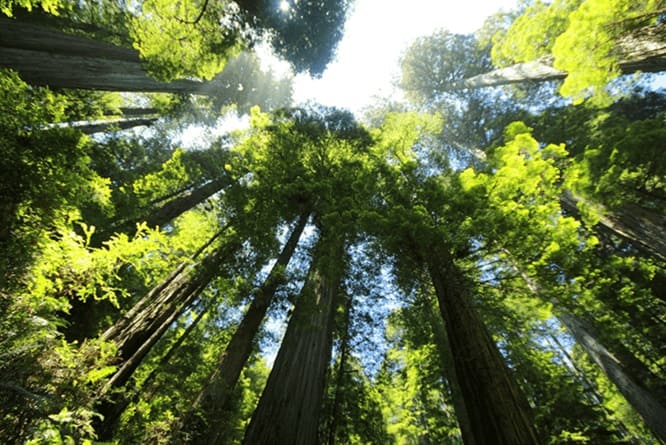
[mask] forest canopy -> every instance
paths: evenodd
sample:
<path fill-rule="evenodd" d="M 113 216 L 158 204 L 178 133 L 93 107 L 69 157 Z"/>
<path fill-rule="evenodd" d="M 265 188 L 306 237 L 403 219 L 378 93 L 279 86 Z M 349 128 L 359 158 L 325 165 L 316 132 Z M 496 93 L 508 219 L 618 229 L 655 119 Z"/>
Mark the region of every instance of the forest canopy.
<path fill-rule="evenodd" d="M 297 103 L 297 72 L 321 77 L 332 62 L 355 4 L 349 0 L 126 1 L 0 0 L 0 341 L 0 442 L 10 444 L 553 444 L 666 444 L 666 92 L 661 87 L 666 66 L 666 4 L 661 0 L 522 0 L 514 10 L 491 15 L 477 32 L 462 35 L 442 29 L 414 40 L 400 57 L 396 93 L 357 112 L 313 102 Z M 267 48 L 290 68 L 284 71 L 265 62 Z"/>

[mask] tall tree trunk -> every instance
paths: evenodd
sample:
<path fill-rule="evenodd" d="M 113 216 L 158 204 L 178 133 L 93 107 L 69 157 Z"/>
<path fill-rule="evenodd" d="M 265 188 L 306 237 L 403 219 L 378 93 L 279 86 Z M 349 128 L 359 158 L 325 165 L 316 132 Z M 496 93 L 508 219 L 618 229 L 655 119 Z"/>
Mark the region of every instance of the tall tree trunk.
<path fill-rule="evenodd" d="M 101 440 L 110 440 L 113 428 L 113 413 L 118 409 L 116 405 L 122 403 L 121 396 L 112 394 L 108 397 L 111 390 L 125 385 L 150 351 L 173 323 L 195 300 L 201 292 L 220 271 L 221 264 L 240 247 L 240 242 L 235 238 L 227 241 L 199 263 L 188 268 L 181 265 L 164 281 L 158 285 L 123 317 L 103 333 L 102 339 L 113 342 L 117 345 L 121 362 L 116 371 L 99 391 L 100 402 L 98 410 L 109 421 L 101 420 L 96 426 L 96 432 Z"/>
<path fill-rule="evenodd" d="M 220 271 L 221 264 L 231 256 L 240 246 L 240 242 L 235 238 L 227 241 L 199 263 L 189 267 L 181 265 L 166 279 L 152 289 L 146 297 L 138 302 L 129 312 L 103 333 L 102 338 L 107 341 L 112 341 L 117 345 L 122 364 L 135 357 L 138 352 L 148 344 L 153 345 L 158 339 L 150 340 L 153 334 L 161 330 L 166 322 L 176 314 L 182 313 L 196 297 Z M 116 374 L 120 373 L 123 368 L 121 367 Z M 110 382 L 116 379 L 115 374 Z M 144 352 L 141 357 L 145 356 Z"/>
<path fill-rule="evenodd" d="M 176 351 L 203 318 L 207 310 L 203 309 L 174 343 L 151 372 L 140 384 L 135 386 L 129 395 L 122 393 L 111 401 L 102 402 L 100 405 L 100 412 L 104 417 L 96 429 L 99 435 L 111 439 L 121 415 L 131 403 L 136 401 L 145 389 L 147 389 L 159 372 L 168 362 Z M 144 393 L 144 397 L 150 399 L 154 393 L 152 390 L 148 395 Z"/>
<path fill-rule="evenodd" d="M 636 29 L 616 42 L 615 52 L 618 60 L 618 66 L 622 73 L 629 74 L 639 71 L 646 72 L 660 72 L 666 70 L 666 46 L 663 41 L 666 33 L 666 24 L 659 23 L 654 25 Z M 513 65 L 452 83 L 443 90 L 470 89 L 519 83 L 529 81 L 542 81 L 563 79 L 567 76 L 567 72 L 553 68 L 553 56 L 546 56 L 537 60 Z"/>
<path fill-rule="evenodd" d="M 663 421 L 666 417 L 666 392 L 663 381 L 656 376 L 622 344 L 615 344 L 611 352 L 600 340 L 595 328 L 587 322 L 573 314 L 561 308 L 556 308 L 556 317 L 563 324 L 592 360 L 616 387 L 636 411 L 644 420 L 650 430 L 663 441 L 666 440 L 666 425 Z M 529 290 L 537 297 L 541 294 L 539 285 L 512 261 L 511 266 L 520 273 Z M 645 384 L 651 388 L 646 389 Z"/>
<path fill-rule="evenodd" d="M 266 445 L 279 443 L 285 445 L 315 445 L 318 440 L 318 429 L 326 372 L 330 360 L 333 320 L 343 269 L 344 239 L 338 234 L 329 238 L 323 233 L 316 250 L 308 277 L 295 308 L 265 388 L 245 434 L 243 443 L 247 445 Z"/>
<path fill-rule="evenodd" d="M 625 203 L 622 208 L 613 211 L 605 210 L 596 228 L 603 232 L 627 241 L 639 251 L 660 261 L 666 261 L 666 217 L 631 203 Z M 560 197 L 560 202 L 563 209 L 573 215 L 580 215 L 577 205 L 581 200 L 568 192 L 564 192 Z"/>
<path fill-rule="evenodd" d="M 85 134 L 91 134 L 107 132 L 114 130 L 124 130 L 140 126 L 152 126 L 158 119 L 156 116 L 151 118 L 118 119 L 113 120 L 101 121 L 79 124 L 71 125 L 71 127 L 80 131 Z"/>
<path fill-rule="evenodd" d="M 621 362 L 591 335 L 584 323 L 579 319 L 567 313 L 560 313 L 558 318 L 567 328 L 593 361 L 596 363 L 643 419 L 648 428 L 662 441 L 666 441 L 666 409 L 655 397 L 652 393 L 641 386 L 627 374 Z"/>
<path fill-rule="evenodd" d="M 425 258 L 437 294 L 441 314 L 444 321 L 451 348 L 456 376 L 460 385 L 476 445 L 504 445 L 539 444 L 541 441 L 534 426 L 533 415 L 528 402 L 512 375 L 479 315 L 473 306 L 469 293 L 469 286 L 462 273 L 448 256 L 442 255 L 438 258 L 429 251 Z"/>
<path fill-rule="evenodd" d="M 233 391 L 240 375 L 252 351 L 255 338 L 277 288 L 283 281 L 283 273 L 293 255 L 308 219 L 308 214 L 302 214 L 265 281 L 257 291 L 243 319 L 234 333 L 225 350 L 219 359 L 215 369 L 210 376 L 193 404 L 192 409 L 174 429 L 174 441 L 179 444 L 184 439 L 180 435 L 186 436 L 187 443 L 213 445 L 218 443 L 225 431 L 225 420 L 231 410 Z"/>
<path fill-rule="evenodd" d="M 160 82 L 148 76 L 142 67 L 137 51 L 81 36 L 67 34 L 59 31 L 5 18 L 0 18 L 0 67 L 15 69 L 24 81 L 34 85 L 46 85 L 58 88 L 73 88 L 115 91 L 158 92 L 173 93 L 196 93 L 204 83 L 190 80 L 176 80 L 168 83 Z"/>
<path fill-rule="evenodd" d="M 334 445 L 336 441 L 336 436 L 340 415 L 340 407 L 343 396 L 345 369 L 349 353 L 349 344 L 351 335 L 349 331 L 353 300 L 352 295 L 347 295 L 346 298 L 344 314 L 344 323 L 340 348 L 338 369 L 336 378 L 334 396 L 331 409 L 331 415 L 328 430 L 328 437 L 326 445 Z"/>
<path fill-rule="evenodd" d="M 91 247 L 99 247 L 106 240 L 116 233 L 124 233 L 130 236 L 134 234 L 138 223 L 144 222 L 150 227 L 162 227 L 185 212 L 200 204 L 229 185 L 229 179 L 225 174 L 224 176 L 192 189 L 186 191 L 179 196 L 168 201 L 150 210 L 147 214 L 127 220 L 123 220 L 106 230 L 93 233 L 90 243 Z"/>
<path fill-rule="evenodd" d="M 130 117 L 146 116 L 159 114 L 161 112 L 156 108 L 152 108 L 148 107 L 144 108 L 128 107 L 120 107 L 120 111 L 123 116 Z"/>
<path fill-rule="evenodd" d="M 440 360 L 443 376 L 447 382 L 456 416 L 463 441 L 467 445 L 475 445 L 472 425 L 469 417 L 459 380 L 456 374 L 453 357 L 450 344 L 442 318 L 435 313 L 433 305 L 431 301 L 424 301 L 429 321 L 432 327 L 435 344 Z"/>

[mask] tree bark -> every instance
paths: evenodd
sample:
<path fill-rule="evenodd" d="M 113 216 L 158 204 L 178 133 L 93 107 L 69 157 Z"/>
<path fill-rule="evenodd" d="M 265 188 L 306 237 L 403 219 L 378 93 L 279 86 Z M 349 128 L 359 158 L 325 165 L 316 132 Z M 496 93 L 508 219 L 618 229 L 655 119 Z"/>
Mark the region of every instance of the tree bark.
<path fill-rule="evenodd" d="M 308 277 L 295 308 L 267 383 L 245 434 L 243 443 L 247 445 L 266 445 L 279 443 L 285 445 L 315 445 L 318 440 L 318 429 L 326 372 L 330 360 L 333 318 L 343 270 L 344 240 L 340 235 L 329 238 L 323 235 L 318 244 Z"/>
<path fill-rule="evenodd" d="M 222 177 L 211 181 L 194 189 L 191 189 L 179 196 L 166 202 L 160 206 L 152 209 L 146 214 L 142 216 L 128 220 L 125 220 L 111 226 L 110 229 L 93 233 L 91 239 L 90 246 L 95 247 L 101 246 L 103 242 L 116 233 L 124 233 L 131 237 L 135 232 L 138 223 L 144 222 L 150 227 L 162 227 L 185 212 L 200 204 L 229 185 L 229 178 L 225 175 Z"/>
<path fill-rule="evenodd" d="M 151 126 L 158 120 L 157 116 L 152 118 L 122 119 L 91 123 L 72 126 L 85 134 L 91 134 L 107 132 L 114 130 L 124 130 L 140 126 Z"/>
<path fill-rule="evenodd" d="M 618 61 L 618 66 L 623 74 L 630 74 L 638 71 L 647 72 L 660 72 L 666 70 L 666 45 L 664 37 L 666 33 L 666 24 L 660 23 L 637 29 L 617 40 L 614 52 Z M 505 68 L 498 69 L 450 84 L 445 90 L 451 90 L 470 89 L 519 83 L 529 81 L 542 81 L 563 79 L 567 76 L 567 72 L 553 68 L 553 56 L 546 56 L 534 61 L 516 64 Z"/>
<path fill-rule="evenodd" d="M 142 67 L 138 51 L 81 36 L 68 34 L 58 31 L 0 17 L 0 67 L 17 70 L 23 80 L 33 85 L 61 88 L 73 88 L 115 91 L 156 92 L 175 93 L 197 93 L 203 82 L 188 80 L 177 80 L 166 83 L 158 81 L 148 76 Z"/>
<path fill-rule="evenodd" d="M 556 306 L 556 317 L 566 328 L 591 358 L 643 419 L 650 430 L 662 440 L 666 440 L 666 425 L 663 421 L 666 417 L 664 382 L 656 376 L 622 344 L 616 344 L 612 346 L 613 351 L 609 351 L 601 342 L 595 328 L 589 323 L 569 312 Z M 529 290 L 536 296 L 541 295 L 540 286 L 514 263 L 510 265 L 519 272 Z"/>
<path fill-rule="evenodd" d="M 144 116 L 155 115 L 159 114 L 161 112 L 156 108 L 152 108 L 148 107 L 146 108 L 124 107 L 120 107 L 120 111 L 123 116 L 130 117 Z"/>
<path fill-rule="evenodd" d="M 344 314 L 344 324 L 340 348 L 338 369 L 335 384 L 335 390 L 331 410 L 331 416 L 328 428 L 328 436 L 327 445 L 334 445 L 336 441 L 336 436 L 340 415 L 340 406 L 343 395 L 344 380 L 346 363 L 348 359 L 349 351 L 350 333 L 349 331 L 353 299 L 351 295 L 347 295 L 346 298 Z"/>
<path fill-rule="evenodd" d="M 647 427 L 662 441 L 666 441 L 666 408 L 655 398 L 653 394 L 642 387 L 627 374 L 621 362 L 591 335 L 583 322 L 567 313 L 560 313 L 558 318 L 567 328 L 589 356 L 601 369 L 643 419 Z"/>
<path fill-rule="evenodd" d="M 666 217 L 631 203 L 624 203 L 623 208 L 612 211 L 605 210 L 596 228 L 601 231 L 627 241 L 639 251 L 659 261 L 666 261 Z M 569 192 L 563 192 L 560 198 L 561 205 L 564 210 L 573 215 L 580 215 L 577 205 L 580 200 Z"/>
<path fill-rule="evenodd" d="M 447 382 L 456 416 L 463 441 L 467 445 L 475 445 L 472 425 L 470 421 L 458 377 L 457 377 L 451 348 L 441 316 L 438 318 L 431 301 L 426 301 L 428 318 L 432 327 L 435 344 L 439 356 L 442 369 L 442 374 Z"/>
<path fill-rule="evenodd" d="M 102 335 L 103 340 L 112 341 L 116 344 L 123 363 L 131 359 L 137 360 L 137 353 L 141 354 L 139 361 L 148 352 L 139 353 L 148 343 L 151 347 L 158 339 L 151 339 L 152 335 L 162 329 L 164 324 L 175 314 L 180 314 L 208 284 L 219 272 L 220 265 L 234 253 L 240 247 L 240 242 L 235 239 L 225 243 L 199 263 L 189 267 L 181 265 L 165 280 L 150 291 L 147 299 L 142 299 L 126 316 L 121 318 Z M 118 384 L 122 384 L 128 379 L 124 379 Z M 115 374 L 111 381 L 116 382 Z M 121 372 L 122 366 L 116 374 Z"/>
<path fill-rule="evenodd" d="M 257 291 L 243 319 L 231 338 L 216 367 L 194 402 L 192 409 L 177 426 L 173 434 L 176 443 L 182 443 L 181 431 L 185 433 L 187 443 L 213 445 L 219 442 L 225 431 L 225 420 L 231 408 L 233 392 L 239 377 L 252 351 L 255 338 L 277 288 L 283 281 L 282 274 L 292 257 L 308 219 L 308 214 L 302 214 L 265 281 Z"/>
<path fill-rule="evenodd" d="M 116 371 L 99 391 L 98 396 L 100 400 L 98 411 L 105 417 L 94 427 L 101 440 L 110 440 L 113 429 L 113 413 L 119 408 L 115 405 L 122 403 L 121 396 L 112 394 L 107 396 L 111 390 L 125 385 L 150 351 L 176 319 L 193 303 L 200 293 L 219 272 L 220 265 L 240 247 L 240 242 L 235 238 L 226 242 L 197 264 L 188 268 L 181 265 L 163 282 L 158 285 L 131 310 L 128 315 L 120 319 L 101 336 L 103 340 L 114 342 L 118 348 L 120 363 Z"/>
<path fill-rule="evenodd" d="M 92 134 L 106 132 L 113 130 L 123 130 L 133 128 L 139 126 L 150 126 L 157 121 L 158 117 L 153 117 L 151 118 L 117 119 L 101 121 L 70 122 L 66 124 L 49 124 L 42 128 L 46 129 L 64 127 L 72 128 L 80 131 L 85 134 Z"/>
<path fill-rule="evenodd" d="M 430 252 L 425 258 L 437 294 L 441 314 L 444 321 L 451 348 L 456 376 L 459 382 L 476 445 L 501 445 L 540 444 L 541 441 L 534 426 L 533 415 L 528 402 L 513 377 L 479 315 L 473 306 L 469 294 L 469 287 L 460 271 L 453 263 L 452 259 L 442 255 L 438 258 Z"/>

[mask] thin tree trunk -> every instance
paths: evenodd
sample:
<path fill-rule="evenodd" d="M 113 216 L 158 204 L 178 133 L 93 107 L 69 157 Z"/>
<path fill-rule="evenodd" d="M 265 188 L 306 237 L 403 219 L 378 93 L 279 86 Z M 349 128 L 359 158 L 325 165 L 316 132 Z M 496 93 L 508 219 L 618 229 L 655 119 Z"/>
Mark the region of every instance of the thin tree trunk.
<path fill-rule="evenodd" d="M 265 388 L 245 434 L 243 443 L 247 445 L 315 445 L 318 440 L 318 429 L 326 372 L 330 360 L 333 320 L 343 269 L 344 239 L 340 236 L 329 239 L 322 233 L 306 283 L 297 302 L 279 351 Z"/>
<path fill-rule="evenodd" d="M 176 80 L 168 83 L 160 82 L 148 76 L 143 70 L 137 50 L 117 46 L 101 41 L 37 26 L 10 19 L 0 18 L 0 67 L 17 70 L 23 80 L 34 85 L 46 85 L 58 88 L 74 88 L 116 91 L 157 92 L 176 93 L 196 93 L 204 83 L 190 80 Z"/>
<path fill-rule="evenodd" d="M 430 251 L 426 258 L 429 271 L 438 297 L 440 310 L 450 343 L 454 363 L 455 373 L 460 385 L 476 445 L 503 445 L 540 444 L 541 441 L 534 426 L 533 414 L 527 400 L 517 384 L 479 315 L 473 306 L 469 294 L 469 287 L 462 274 L 450 258 L 435 258 Z"/>
<path fill-rule="evenodd" d="M 664 383 L 656 376 L 624 346 L 616 344 L 613 351 L 609 351 L 605 345 L 600 342 L 598 335 L 590 324 L 566 310 L 556 308 L 556 317 L 563 324 L 592 360 L 616 387 L 634 409 L 644 420 L 648 428 L 662 441 L 666 440 L 666 425 L 663 421 L 666 417 L 666 408 L 664 408 Z M 530 291 L 536 296 L 541 294 L 539 285 L 514 264 L 511 266 L 518 270 Z M 651 389 L 646 389 L 644 385 L 649 385 Z"/>
<path fill-rule="evenodd" d="M 156 116 L 151 118 L 121 119 L 102 121 L 77 125 L 71 125 L 71 127 L 76 129 L 85 134 L 91 134 L 107 132 L 114 130 L 124 130 L 140 126 L 152 126 L 158 119 Z"/>
<path fill-rule="evenodd" d="M 123 118 L 110 120 L 94 121 L 83 121 L 48 124 L 40 128 L 46 130 L 56 128 L 72 128 L 80 131 L 85 134 L 92 134 L 106 132 L 113 130 L 123 130 L 141 126 L 150 126 L 159 119 L 156 117 L 149 118 Z"/>
<path fill-rule="evenodd" d="M 660 261 L 666 261 L 666 220 L 663 216 L 634 204 L 626 203 L 623 208 L 612 211 L 605 210 L 596 227 L 601 231 L 627 241 L 639 251 Z M 560 202 L 564 210 L 573 215 L 580 215 L 577 205 L 580 199 L 565 191 L 560 197 Z"/>
<path fill-rule="evenodd" d="M 344 324 L 339 356 L 340 355 L 335 385 L 335 389 L 333 401 L 331 409 L 331 417 L 328 432 L 328 438 L 327 445 L 334 445 L 336 441 L 336 436 L 340 415 L 340 407 L 343 396 L 343 386 L 345 382 L 344 378 L 346 363 L 348 358 L 349 350 L 350 335 L 349 328 L 351 316 L 353 299 L 351 295 L 346 295 L 347 300 L 345 304 L 344 317 Z"/>
<path fill-rule="evenodd" d="M 211 181 L 196 188 L 188 190 L 180 196 L 170 200 L 151 210 L 148 214 L 128 220 L 122 221 L 112 226 L 107 230 L 93 233 L 90 244 L 93 247 L 99 247 L 106 240 L 116 233 L 124 233 L 131 237 L 136 232 L 137 223 L 145 222 L 150 227 L 162 227 L 185 212 L 200 204 L 229 185 L 229 178 L 225 176 Z"/>
<path fill-rule="evenodd" d="M 129 117 L 146 116 L 159 114 L 161 112 L 156 108 L 146 108 L 124 107 L 120 107 L 120 111 L 123 116 Z"/>
<path fill-rule="evenodd" d="M 660 72 L 666 70 L 666 45 L 664 37 L 666 33 L 666 24 L 660 23 L 637 29 L 617 41 L 615 51 L 618 61 L 618 66 L 623 74 L 630 74 L 638 71 L 647 72 Z M 519 83 L 530 81 L 542 81 L 563 79 L 567 76 L 567 72 L 553 68 L 553 56 L 546 56 L 534 61 L 516 64 L 505 68 L 498 69 L 450 84 L 445 90 L 470 89 Z"/>
<path fill-rule="evenodd" d="M 212 445 L 217 443 L 225 432 L 225 420 L 231 409 L 234 389 L 242 370 L 251 354 L 255 338 L 277 288 L 283 281 L 283 273 L 293 255 L 308 219 L 308 214 L 302 214 L 265 281 L 257 291 L 243 319 L 233 335 L 214 370 L 194 402 L 191 410 L 175 428 L 173 433 L 175 442 L 180 444 L 183 439 L 180 432 L 184 432 L 188 443 Z"/>
<path fill-rule="evenodd" d="M 586 327 L 580 320 L 567 313 L 562 313 L 557 317 L 567 328 L 589 356 L 601 369 L 643 419 L 647 427 L 662 441 L 666 441 L 666 408 L 655 398 L 653 394 L 642 387 L 627 374 L 621 362 L 591 335 Z"/>

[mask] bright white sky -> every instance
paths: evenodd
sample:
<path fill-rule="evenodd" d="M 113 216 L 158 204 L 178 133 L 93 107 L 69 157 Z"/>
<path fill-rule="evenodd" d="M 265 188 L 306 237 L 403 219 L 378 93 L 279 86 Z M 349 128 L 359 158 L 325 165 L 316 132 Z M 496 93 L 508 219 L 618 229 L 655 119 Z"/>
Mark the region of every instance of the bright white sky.
<path fill-rule="evenodd" d="M 501 9 L 508 10 L 515 6 L 517 0 L 356 0 L 351 14 L 346 23 L 344 36 L 338 47 L 338 57 L 329 66 L 321 79 L 315 80 L 306 75 L 296 76 L 294 99 L 296 103 L 311 99 L 322 104 L 346 108 L 356 113 L 360 112 L 362 108 L 371 104 L 374 96 L 387 96 L 393 94 L 392 82 L 399 74 L 398 62 L 402 53 L 417 37 L 431 34 L 438 29 L 446 29 L 455 33 L 471 33 L 481 27 L 485 18 Z"/>
<path fill-rule="evenodd" d="M 399 60 L 401 55 L 417 37 L 428 35 L 439 29 L 445 29 L 455 33 L 471 33 L 480 28 L 486 18 L 501 9 L 510 10 L 516 5 L 517 0 L 355 0 L 351 14 L 347 20 L 343 38 L 338 46 L 337 57 L 328 67 L 321 79 L 313 79 L 303 74 L 296 76 L 294 84 L 294 103 L 298 104 L 309 100 L 326 105 L 348 109 L 360 116 L 364 107 L 371 105 L 375 97 L 395 97 L 400 94 L 392 85 L 399 75 Z M 180 144 L 186 147 L 205 147 L 207 143 L 203 136 L 201 127 L 193 126 L 180 135 Z M 212 138 L 236 128 L 248 126 L 248 119 L 224 118 L 224 124 L 207 130 Z M 278 72 L 281 67 L 273 61 L 264 60 Z M 258 48 L 259 55 L 264 58 L 267 54 Z"/>

